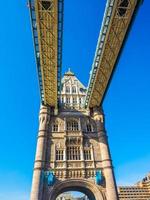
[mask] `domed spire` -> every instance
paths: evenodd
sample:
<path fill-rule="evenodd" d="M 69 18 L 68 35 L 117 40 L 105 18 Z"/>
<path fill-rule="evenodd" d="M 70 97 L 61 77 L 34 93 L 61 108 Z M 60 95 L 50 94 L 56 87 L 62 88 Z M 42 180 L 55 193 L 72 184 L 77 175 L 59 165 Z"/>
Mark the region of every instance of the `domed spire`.
<path fill-rule="evenodd" d="M 74 75 L 73 71 L 72 73 L 69 67 L 68 70 L 64 75 L 67 76 L 74 76 Z"/>

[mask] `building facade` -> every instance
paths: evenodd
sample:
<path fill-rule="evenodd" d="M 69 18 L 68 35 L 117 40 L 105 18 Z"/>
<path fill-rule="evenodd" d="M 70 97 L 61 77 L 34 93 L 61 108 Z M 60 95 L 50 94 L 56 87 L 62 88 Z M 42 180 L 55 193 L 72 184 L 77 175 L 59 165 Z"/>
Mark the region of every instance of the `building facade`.
<path fill-rule="evenodd" d="M 73 73 L 69 70 L 64 76 L 62 80 L 62 90 L 59 101 L 60 106 L 57 115 L 53 109 L 46 106 L 41 106 L 39 117 L 39 130 L 36 153 L 33 177 L 31 196 L 31 200 L 54 200 L 63 192 L 74 190 L 83 192 L 91 200 L 117 200 L 118 198 L 112 163 L 106 134 L 104 114 L 101 108 L 97 107 L 90 110 L 83 107 L 86 93 L 86 89 Z"/>
<path fill-rule="evenodd" d="M 133 186 L 122 186 L 118 187 L 119 199 L 122 200 L 150 200 L 150 173 L 148 174 L 146 175 L 148 176 L 146 176 L 140 181 Z"/>

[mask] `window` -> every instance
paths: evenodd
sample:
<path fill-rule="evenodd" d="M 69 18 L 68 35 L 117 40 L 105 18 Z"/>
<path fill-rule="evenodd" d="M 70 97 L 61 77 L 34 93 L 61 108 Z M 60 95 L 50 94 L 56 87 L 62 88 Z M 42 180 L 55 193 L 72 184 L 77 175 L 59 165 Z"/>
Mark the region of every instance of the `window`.
<path fill-rule="evenodd" d="M 64 97 L 62 97 L 62 103 L 64 103 Z"/>
<path fill-rule="evenodd" d="M 56 152 L 56 160 L 63 160 L 63 155 L 64 151 L 62 150 L 57 149 Z"/>
<path fill-rule="evenodd" d="M 91 124 L 87 124 L 87 132 L 92 132 L 92 128 Z"/>
<path fill-rule="evenodd" d="M 82 98 L 80 96 L 79 100 L 79 104 L 82 104 Z"/>
<path fill-rule="evenodd" d="M 68 86 L 66 86 L 66 93 L 70 93 L 70 87 Z"/>
<path fill-rule="evenodd" d="M 66 97 L 66 103 L 69 104 L 70 104 L 70 98 L 68 97 Z"/>
<path fill-rule="evenodd" d="M 78 123 L 79 122 L 75 121 L 71 120 L 73 121 L 68 121 L 67 124 L 67 130 L 70 131 L 78 131 L 79 130 Z"/>
<path fill-rule="evenodd" d="M 54 122 L 52 126 L 52 131 L 54 132 L 58 132 L 58 123 L 56 122 Z"/>
<path fill-rule="evenodd" d="M 77 98 L 75 97 L 73 97 L 73 104 L 77 104 Z"/>
<path fill-rule="evenodd" d="M 80 146 L 68 146 L 67 149 L 67 160 L 80 160 Z"/>
<path fill-rule="evenodd" d="M 91 160 L 91 152 L 90 148 L 86 148 L 88 149 L 84 149 L 84 159 L 87 160 Z"/>
<path fill-rule="evenodd" d="M 76 87 L 74 85 L 72 88 L 72 93 L 76 93 Z"/>

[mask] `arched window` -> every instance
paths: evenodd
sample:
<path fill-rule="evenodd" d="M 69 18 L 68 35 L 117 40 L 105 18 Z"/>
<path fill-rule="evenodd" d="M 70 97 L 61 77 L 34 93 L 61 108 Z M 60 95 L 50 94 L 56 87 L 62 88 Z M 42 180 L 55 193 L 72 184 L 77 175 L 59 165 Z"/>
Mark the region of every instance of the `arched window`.
<path fill-rule="evenodd" d="M 87 126 L 87 132 L 92 132 L 92 128 L 91 124 L 88 123 Z"/>
<path fill-rule="evenodd" d="M 65 90 L 66 88 L 65 92 L 66 90 L 66 93 L 70 93 L 70 87 L 68 86 L 66 86 Z"/>
<path fill-rule="evenodd" d="M 58 132 L 58 122 L 54 122 L 52 125 L 52 131 L 54 132 Z"/>
<path fill-rule="evenodd" d="M 70 131 L 78 131 L 79 130 L 79 126 L 77 121 L 75 120 L 69 120 L 71 121 L 67 121 L 67 130 Z"/>
<path fill-rule="evenodd" d="M 72 88 L 72 93 L 74 93 L 75 95 L 76 91 L 76 87 L 74 85 Z"/>

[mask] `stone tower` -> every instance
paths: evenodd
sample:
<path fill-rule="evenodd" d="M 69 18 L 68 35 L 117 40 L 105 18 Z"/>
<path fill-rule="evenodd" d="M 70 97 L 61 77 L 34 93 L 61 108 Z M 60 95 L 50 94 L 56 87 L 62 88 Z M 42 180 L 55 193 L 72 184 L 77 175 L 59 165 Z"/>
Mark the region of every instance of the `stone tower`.
<path fill-rule="evenodd" d="M 72 190 L 80 191 L 86 194 L 90 200 L 117 200 L 118 198 L 116 186 L 108 143 L 105 127 L 104 113 L 100 107 L 96 107 L 91 110 L 84 109 L 84 102 L 86 93 L 86 89 L 73 73 L 69 70 L 64 76 L 62 80 L 62 91 L 60 95 L 59 103 L 60 107 L 56 115 L 53 109 L 42 105 L 40 110 L 39 119 L 39 129 L 35 161 L 31 195 L 31 200 L 55 200 L 60 193 Z"/>

